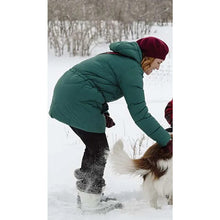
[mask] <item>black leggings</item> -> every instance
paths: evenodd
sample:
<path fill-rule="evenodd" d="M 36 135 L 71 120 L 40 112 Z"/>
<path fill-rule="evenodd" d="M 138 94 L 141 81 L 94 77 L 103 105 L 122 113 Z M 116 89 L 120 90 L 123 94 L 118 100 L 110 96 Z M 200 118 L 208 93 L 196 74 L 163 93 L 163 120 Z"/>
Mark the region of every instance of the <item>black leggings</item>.
<path fill-rule="evenodd" d="M 86 146 L 82 160 L 80 170 L 88 174 L 86 179 L 84 180 L 83 184 L 84 184 L 83 188 L 86 188 L 88 192 L 89 191 L 100 191 L 103 186 L 103 178 L 107 157 L 109 151 L 109 147 L 105 133 L 98 133 L 88 132 L 72 127 L 71 128 L 81 139 Z"/>

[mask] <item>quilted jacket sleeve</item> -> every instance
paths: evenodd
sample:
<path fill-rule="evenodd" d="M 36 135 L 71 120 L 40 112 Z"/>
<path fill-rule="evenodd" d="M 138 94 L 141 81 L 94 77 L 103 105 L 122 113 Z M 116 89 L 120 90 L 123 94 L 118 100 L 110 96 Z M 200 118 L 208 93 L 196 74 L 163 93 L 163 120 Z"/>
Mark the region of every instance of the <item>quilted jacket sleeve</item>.
<path fill-rule="evenodd" d="M 154 117 L 150 114 L 146 105 L 143 87 L 143 74 L 142 72 L 136 73 L 130 71 L 126 73 L 125 73 L 120 76 L 120 86 L 126 101 L 130 113 L 133 119 L 139 128 L 143 130 L 148 136 L 154 140 L 159 144 L 162 146 L 164 146 L 169 142 L 170 138 L 170 136 L 168 132 L 158 123 Z"/>

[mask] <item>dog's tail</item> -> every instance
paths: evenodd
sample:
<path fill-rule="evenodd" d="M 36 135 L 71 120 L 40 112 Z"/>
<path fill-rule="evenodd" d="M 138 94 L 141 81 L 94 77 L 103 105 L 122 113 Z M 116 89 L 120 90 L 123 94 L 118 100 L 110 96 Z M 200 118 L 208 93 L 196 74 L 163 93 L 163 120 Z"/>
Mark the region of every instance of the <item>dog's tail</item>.
<path fill-rule="evenodd" d="M 133 159 L 130 158 L 123 148 L 123 142 L 120 140 L 119 140 L 114 144 L 110 157 L 112 163 L 112 167 L 115 172 L 119 174 L 135 174 L 139 175 L 141 174 L 139 168 L 137 168 L 135 163 Z M 144 172 L 146 172 L 145 170 Z"/>

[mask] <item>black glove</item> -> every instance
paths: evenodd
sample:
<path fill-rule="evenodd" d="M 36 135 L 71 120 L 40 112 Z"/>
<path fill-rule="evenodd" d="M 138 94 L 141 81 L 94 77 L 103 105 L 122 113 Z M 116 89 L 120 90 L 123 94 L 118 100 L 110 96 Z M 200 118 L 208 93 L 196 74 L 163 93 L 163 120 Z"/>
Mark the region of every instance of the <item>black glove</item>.
<path fill-rule="evenodd" d="M 113 120 L 109 115 L 109 113 L 104 113 L 105 118 L 106 122 L 106 127 L 109 128 L 115 125 L 114 121 Z"/>
<path fill-rule="evenodd" d="M 172 127 L 168 127 L 170 128 L 164 129 L 169 132 L 173 132 L 173 128 Z"/>

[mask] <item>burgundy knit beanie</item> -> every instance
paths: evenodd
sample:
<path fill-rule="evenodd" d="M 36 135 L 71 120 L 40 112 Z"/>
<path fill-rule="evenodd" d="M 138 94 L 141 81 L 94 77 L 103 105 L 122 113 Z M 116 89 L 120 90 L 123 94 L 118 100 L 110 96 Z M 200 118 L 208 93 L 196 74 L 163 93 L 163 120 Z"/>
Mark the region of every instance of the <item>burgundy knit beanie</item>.
<path fill-rule="evenodd" d="M 160 59 L 165 60 L 167 53 L 168 55 L 169 50 L 168 45 L 167 47 L 166 43 L 159 39 L 154 37 L 145 37 L 147 38 L 143 38 L 136 41 L 138 44 L 143 54 L 143 56 L 151 57 L 155 58 L 159 58 Z"/>

